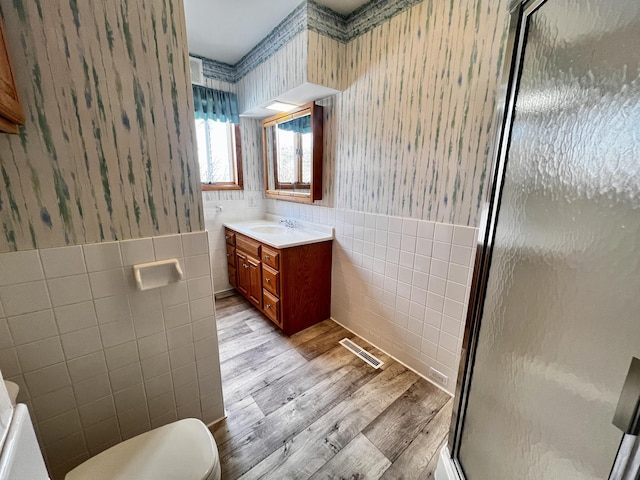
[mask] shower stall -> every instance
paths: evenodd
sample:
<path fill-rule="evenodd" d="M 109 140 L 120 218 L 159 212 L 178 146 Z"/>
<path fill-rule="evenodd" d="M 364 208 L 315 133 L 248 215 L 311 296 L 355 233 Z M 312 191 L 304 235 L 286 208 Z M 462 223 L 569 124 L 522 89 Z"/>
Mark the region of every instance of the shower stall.
<path fill-rule="evenodd" d="M 454 412 L 448 446 L 441 452 L 436 479 L 507 480 L 639 479 L 639 469 L 640 325 L 640 1 L 634 0 L 521 0 L 512 2 L 501 105 L 498 110 L 500 126 L 491 178 L 492 184 L 483 215 Z"/>

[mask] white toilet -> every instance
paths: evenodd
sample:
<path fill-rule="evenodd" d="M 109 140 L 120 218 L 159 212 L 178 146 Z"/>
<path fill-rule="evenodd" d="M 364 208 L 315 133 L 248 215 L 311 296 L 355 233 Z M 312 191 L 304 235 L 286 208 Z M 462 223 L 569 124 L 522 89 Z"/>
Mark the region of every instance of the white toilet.
<path fill-rule="evenodd" d="M 168 480 L 173 479 L 190 480 L 220 480 L 221 474 L 218 453 L 215 441 L 205 424 L 195 418 L 190 418 L 171 423 L 127 440 L 87 460 L 66 475 L 65 480 L 123 480 L 127 479 L 148 480 Z"/>
<path fill-rule="evenodd" d="M 204 422 L 191 418 L 171 423 L 127 440 L 87 460 L 66 475 L 65 480 L 179 480 L 220 480 L 221 472 L 217 447 L 214 439 Z M 36 438 L 27 407 L 22 404 L 14 405 L 0 374 L 0 480 L 45 480 L 49 478 Z"/>

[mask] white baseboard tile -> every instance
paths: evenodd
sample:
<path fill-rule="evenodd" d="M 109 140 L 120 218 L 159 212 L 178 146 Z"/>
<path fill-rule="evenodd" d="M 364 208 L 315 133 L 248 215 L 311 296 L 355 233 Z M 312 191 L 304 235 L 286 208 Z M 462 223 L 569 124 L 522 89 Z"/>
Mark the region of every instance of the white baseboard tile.
<path fill-rule="evenodd" d="M 400 360 L 385 350 L 353 330 L 332 317 L 329 318 L 342 327 L 361 338 L 368 343 L 380 350 L 393 359 L 414 373 L 435 386 L 449 395 L 454 396 L 440 385 L 439 385 L 429 378 L 404 362 Z"/>

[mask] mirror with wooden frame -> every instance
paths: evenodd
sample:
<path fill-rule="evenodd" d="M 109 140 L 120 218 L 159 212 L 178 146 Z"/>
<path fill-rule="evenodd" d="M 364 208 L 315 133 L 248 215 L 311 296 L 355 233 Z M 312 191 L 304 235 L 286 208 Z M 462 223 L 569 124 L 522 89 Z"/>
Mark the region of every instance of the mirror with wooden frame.
<path fill-rule="evenodd" d="M 322 107 L 311 102 L 293 110 L 270 117 L 263 121 L 263 136 L 265 183 L 266 197 L 275 199 L 307 203 L 311 203 L 322 198 L 322 166 L 323 120 Z"/>

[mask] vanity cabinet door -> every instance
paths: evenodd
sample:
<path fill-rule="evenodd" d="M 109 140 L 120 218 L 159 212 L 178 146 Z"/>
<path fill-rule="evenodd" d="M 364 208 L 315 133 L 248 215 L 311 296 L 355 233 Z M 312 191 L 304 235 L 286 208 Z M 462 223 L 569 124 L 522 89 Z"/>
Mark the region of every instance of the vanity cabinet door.
<path fill-rule="evenodd" d="M 237 288 L 240 293 L 244 296 L 248 298 L 250 289 L 251 282 L 250 278 L 249 265 L 247 260 L 248 256 L 240 251 L 236 251 L 237 269 Z"/>
<path fill-rule="evenodd" d="M 249 256 L 247 256 L 247 260 L 249 276 L 249 300 L 258 307 L 262 309 L 262 288 L 261 265 L 260 261 Z"/>

